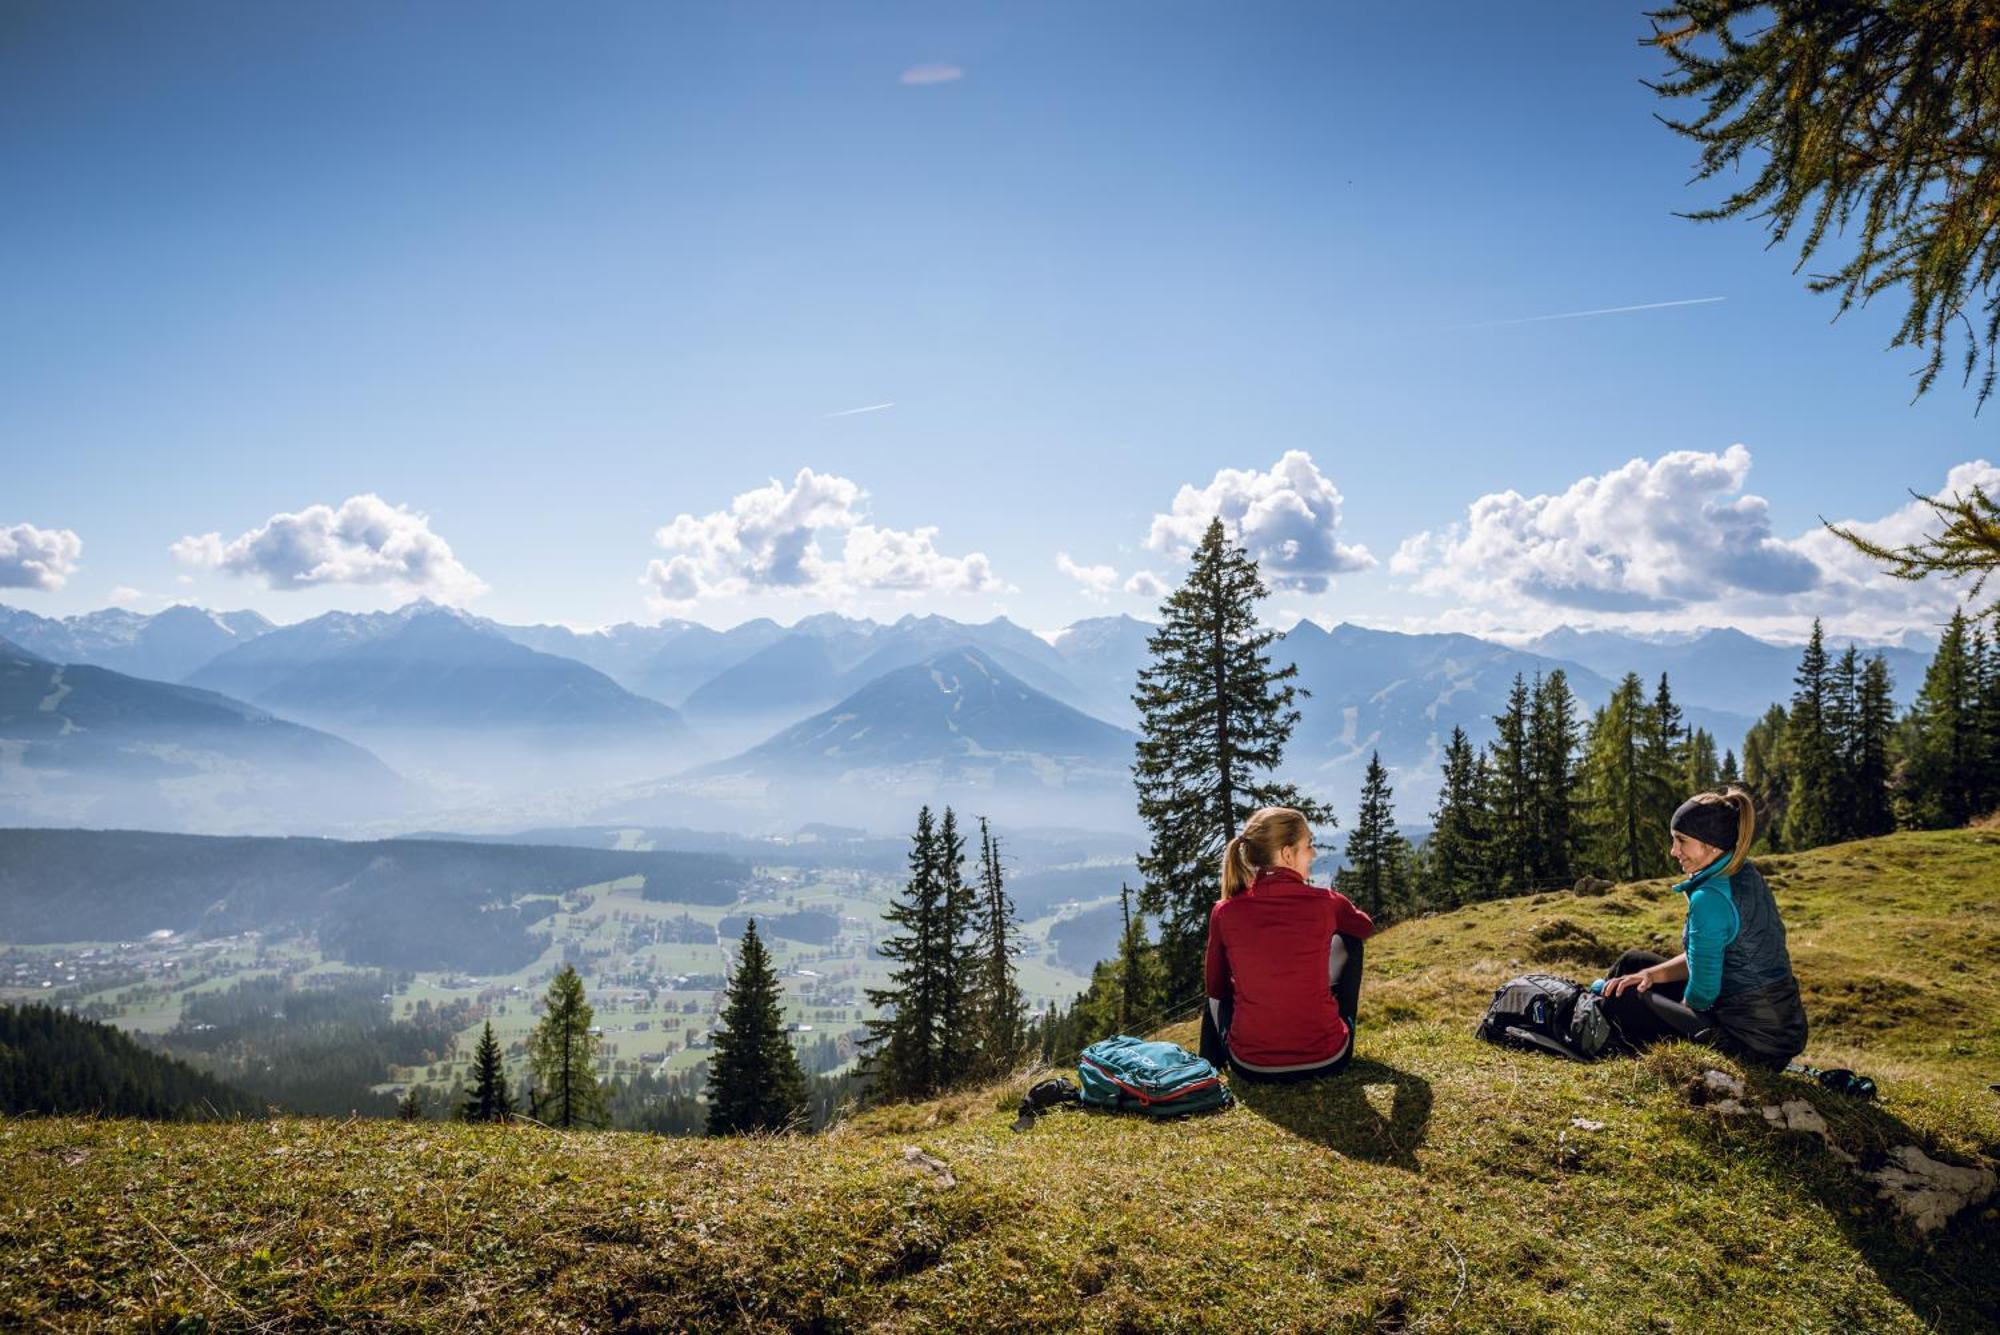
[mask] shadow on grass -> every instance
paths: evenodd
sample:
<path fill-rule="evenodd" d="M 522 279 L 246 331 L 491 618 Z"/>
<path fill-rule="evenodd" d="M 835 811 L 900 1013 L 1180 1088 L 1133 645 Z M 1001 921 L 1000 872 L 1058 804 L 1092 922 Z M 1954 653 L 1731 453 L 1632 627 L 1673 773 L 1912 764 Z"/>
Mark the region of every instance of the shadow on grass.
<path fill-rule="evenodd" d="M 1932 1139 L 1877 1102 L 1863 1102 L 1816 1088 L 1803 1080 L 1762 1072 L 1745 1072 L 1752 1100 L 1757 1106 L 1801 1097 L 1812 1104 L 1828 1123 L 1831 1139 L 1859 1161 L 1852 1166 L 1842 1165 L 1809 1136 L 1774 1131 L 1756 1161 L 1770 1172 L 1773 1191 L 1788 1195 L 1808 1209 L 1815 1202 L 1833 1219 L 1878 1279 L 1929 1330 L 1951 1335 L 2000 1331 L 2000 1230 L 1992 1226 L 1993 1201 L 1968 1208 L 1941 1231 L 1921 1238 L 1889 1203 L 1877 1198 L 1876 1185 L 1859 1174 L 1879 1165 L 1895 1146 L 1914 1145 L 1939 1160 L 1962 1165 L 1966 1158 L 1939 1150 Z M 1705 1121 L 1705 1133 L 1719 1149 L 1765 1133 L 1752 1119 Z M 2000 1158 L 2000 1146 L 1981 1137 L 1975 1155 L 1989 1164 Z"/>
<path fill-rule="evenodd" d="M 1423 1078 L 1370 1059 L 1356 1057 L 1342 1074 L 1300 1084 L 1255 1083 L 1239 1077 L 1231 1081 L 1231 1090 L 1247 1110 L 1300 1137 L 1322 1145 L 1345 1157 L 1390 1165 L 1413 1172 L 1419 1168 L 1414 1154 L 1427 1135 L 1433 1099 L 1430 1083 Z M 1384 1116 L 1366 1096 L 1369 1086 L 1392 1086 L 1389 1115 Z"/>

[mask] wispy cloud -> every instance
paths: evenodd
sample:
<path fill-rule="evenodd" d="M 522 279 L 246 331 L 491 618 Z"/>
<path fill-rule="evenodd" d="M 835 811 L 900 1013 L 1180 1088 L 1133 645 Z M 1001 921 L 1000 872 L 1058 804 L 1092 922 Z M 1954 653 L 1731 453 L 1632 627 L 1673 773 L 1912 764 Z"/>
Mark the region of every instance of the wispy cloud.
<path fill-rule="evenodd" d="M 1457 329 L 1476 329 L 1585 318 L 1671 308 L 1715 304 L 1725 301 L 1725 297 L 1716 296 L 1639 304 L 1464 324 L 1452 326 Z"/>
<path fill-rule="evenodd" d="M 899 77 L 899 81 L 906 86 L 928 86 L 958 81 L 964 77 L 964 70 L 960 66 L 937 63 L 928 63 L 914 66 L 904 70 Z"/>
<path fill-rule="evenodd" d="M 895 406 L 894 400 L 881 403 L 832 412 L 824 415 L 828 418 L 836 418 L 879 411 L 891 408 Z"/>

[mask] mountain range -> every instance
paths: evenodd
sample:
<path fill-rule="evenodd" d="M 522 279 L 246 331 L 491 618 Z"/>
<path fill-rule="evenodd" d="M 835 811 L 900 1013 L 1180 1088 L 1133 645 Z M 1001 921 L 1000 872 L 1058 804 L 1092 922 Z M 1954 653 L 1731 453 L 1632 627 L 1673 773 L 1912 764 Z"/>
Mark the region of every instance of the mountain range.
<path fill-rule="evenodd" d="M 147 663 L 208 694 L 209 708 L 306 726 L 300 734 L 353 740 L 422 787 L 404 791 L 409 816 L 491 830 L 503 816 L 478 817 L 481 804 L 507 803 L 522 824 L 707 823 L 732 830 L 794 829 L 807 820 L 843 820 L 875 830 L 905 826 L 911 799 L 1005 801 L 1039 823 L 1077 823 L 1081 807 L 1129 827 L 1132 694 L 1153 626 L 1127 615 L 1085 619 L 1045 638 L 1000 617 L 976 625 L 914 614 L 888 623 L 822 612 L 788 627 L 760 618 L 723 631 L 681 619 L 583 632 L 556 625 L 509 626 L 421 600 L 389 613 L 331 613 L 279 628 L 253 613 L 218 614 L 182 606 L 149 616 L 116 609 L 58 620 L 0 607 L 0 633 L 24 654 L 82 669 Z M 1274 660 L 1297 664 L 1301 720 L 1286 754 L 1290 774 L 1343 811 L 1351 805 L 1370 755 L 1381 753 L 1403 820 L 1420 820 L 1435 797 L 1439 756 L 1453 725 L 1486 742 L 1514 679 L 1564 669 L 1584 712 L 1599 706 L 1627 670 L 1653 683 L 1666 671 L 1690 721 L 1731 749 L 1770 702 L 1788 700 L 1800 650 L 1724 628 L 1670 639 L 1564 628 L 1516 646 L 1460 634 L 1415 634 L 1301 621 L 1273 644 Z M 1913 695 L 1927 659 L 1913 649 L 1885 647 L 1901 703 Z M 0 800 L 18 796 L 28 771 L 17 761 L 0 784 Z M 0 732 L 18 749 L 31 732 L 17 719 Z"/>
<path fill-rule="evenodd" d="M 288 721 L 214 692 L 139 678 L 91 665 L 57 663 L 0 639 L 0 823 L 136 824 L 222 831 L 281 827 L 315 831 L 355 820 L 387 818 L 406 806 L 410 796 L 402 780 L 370 752 L 336 736 Z"/>

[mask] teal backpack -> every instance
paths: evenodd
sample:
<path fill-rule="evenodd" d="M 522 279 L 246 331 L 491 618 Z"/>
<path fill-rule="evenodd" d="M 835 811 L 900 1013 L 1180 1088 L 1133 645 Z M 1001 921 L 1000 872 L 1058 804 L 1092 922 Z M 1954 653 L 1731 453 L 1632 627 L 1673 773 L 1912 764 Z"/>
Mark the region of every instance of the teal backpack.
<path fill-rule="evenodd" d="M 1212 1063 L 1172 1043 L 1120 1035 L 1091 1044 L 1080 1053 L 1079 1072 L 1082 1106 L 1117 1111 L 1132 1111 L 1163 1118 L 1212 1111 L 1230 1106 L 1234 1099 Z"/>

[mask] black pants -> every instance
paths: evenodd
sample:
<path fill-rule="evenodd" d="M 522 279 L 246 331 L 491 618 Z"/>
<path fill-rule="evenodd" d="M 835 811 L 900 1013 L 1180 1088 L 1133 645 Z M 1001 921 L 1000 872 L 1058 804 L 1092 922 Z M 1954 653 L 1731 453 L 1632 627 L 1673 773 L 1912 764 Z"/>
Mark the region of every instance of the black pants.
<path fill-rule="evenodd" d="M 1218 1023 L 1217 1008 L 1203 1004 L 1200 1055 L 1219 1068 L 1227 1067 L 1236 1077 L 1253 1082 L 1286 1083 L 1310 1080 L 1337 1074 L 1346 1068 L 1353 1056 L 1356 1041 L 1355 1030 L 1363 962 L 1363 940 L 1346 934 L 1337 934 L 1346 952 L 1346 963 L 1330 987 L 1338 1008 L 1349 1029 L 1349 1038 L 1345 1050 L 1326 1064 L 1298 1071 L 1274 1072 L 1253 1071 L 1237 1065 L 1229 1055 L 1225 1039 L 1233 1016 L 1233 998 L 1220 998 Z"/>
<path fill-rule="evenodd" d="M 1629 991 L 1602 998 L 1602 1007 L 1623 1046 L 1634 1050 L 1661 1039 L 1680 1038 L 1701 1042 L 1711 1041 L 1714 1031 L 1711 1019 L 1683 1004 L 1685 981 L 1655 984 L 1648 992 Z M 1624 953 L 1607 975 L 1614 978 L 1630 975 L 1665 962 L 1666 957 L 1653 952 L 1634 949 Z"/>

